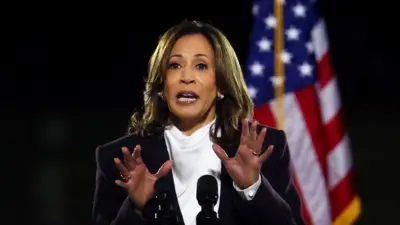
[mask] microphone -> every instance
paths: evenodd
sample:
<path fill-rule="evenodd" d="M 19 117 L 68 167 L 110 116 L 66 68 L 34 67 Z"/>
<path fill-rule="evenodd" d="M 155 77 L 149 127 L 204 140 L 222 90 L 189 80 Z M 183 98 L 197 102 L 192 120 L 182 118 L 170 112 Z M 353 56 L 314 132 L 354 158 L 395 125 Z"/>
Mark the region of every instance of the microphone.
<path fill-rule="evenodd" d="M 204 175 L 198 179 L 197 188 L 197 192 L 196 196 L 198 202 L 201 207 L 201 211 L 197 214 L 196 219 L 196 225 L 219 225 L 220 223 L 217 217 L 217 213 L 214 211 L 214 207 L 218 200 L 218 193 L 217 180 L 211 175 Z"/>
<path fill-rule="evenodd" d="M 169 189 L 166 183 L 166 178 L 159 178 L 154 185 L 155 192 L 154 197 L 150 200 L 149 204 L 150 212 L 147 217 L 151 225 L 178 225 L 178 217 L 175 211 L 172 203 L 173 199 Z"/>

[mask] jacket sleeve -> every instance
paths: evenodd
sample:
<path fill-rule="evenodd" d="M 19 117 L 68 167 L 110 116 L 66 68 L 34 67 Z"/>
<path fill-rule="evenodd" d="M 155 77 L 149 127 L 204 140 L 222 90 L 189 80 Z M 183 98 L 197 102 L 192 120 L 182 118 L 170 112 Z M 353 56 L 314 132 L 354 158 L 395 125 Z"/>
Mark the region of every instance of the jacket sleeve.
<path fill-rule="evenodd" d="M 266 161 L 262 167 L 261 172 L 261 176 L 262 182 L 253 199 L 249 201 L 246 201 L 241 198 L 236 198 L 236 203 L 242 218 L 247 220 L 248 224 L 261 225 L 271 224 L 288 225 L 305 225 L 304 221 L 302 217 L 300 197 L 294 185 L 293 180 L 290 162 L 290 154 L 288 145 L 283 131 L 279 131 L 277 142 L 274 147 L 280 147 L 280 150 L 274 150 L 273 154 Z"/>
<path fill-rule="evenodd" d="M 144 225 L 145 223 L 141 216 L 137 212 L 133 204 L 123 189 L 116 185 L 113 176 L 107 175 L 103 169 L 104 167 L 111 168 L 111 167 L 108 163 L 113 163 L 112 159 L 105 158 L 101 155 L 103 151 L 100 147 L 96 149 L 96 178 L 92 214 L 92 224 L 97 225 Z"/>

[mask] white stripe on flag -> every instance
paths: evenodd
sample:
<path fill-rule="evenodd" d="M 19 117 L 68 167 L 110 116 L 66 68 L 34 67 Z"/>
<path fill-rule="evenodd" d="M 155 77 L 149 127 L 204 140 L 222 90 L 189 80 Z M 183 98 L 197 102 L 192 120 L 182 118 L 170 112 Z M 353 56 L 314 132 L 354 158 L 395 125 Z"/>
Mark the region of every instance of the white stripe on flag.
<path fill-rule="evenodd" d="M 295 96 L 291 93 L 285 96 L 285 130 L 291 155 L 292 164 L 302 193 L 304 197 L 304 202 L 310 213 L 313 224 L 320 225 L 331 225 L 331 220 L 330 209 L 328 193 L 324 177 L 318 161 L 317 156 L 303 118 L 300 107 L 299 107 Z M 275 115 L 276 113 L 276 99 L 270 105 Z"/>
<path fill-rule="evenodd" d="M 339 92 L 337 85 L 336 78 L 332 78 L 329 82 L 322 90 L 318 88 L 316 88 L 317 90 L 320 104 L 321 114 L 323 120 L 323 124 L 326 124 L 337 114 L 341 107 L 341 103 L 340 99 Z"/>
<path fill-rule="evenodd" d="M 334 149 L 330 151 L 327 157 L 328 157 L 327 163 L 328 165 L 328 178 L 329 188 L 332 189 L 351 171 L 352 167 L 352 158 L 349 149 L 350 149 L 348 136 L 346 135 L 345 135 L 340 142 L 336 145 Z"/>
<path fill-rule="evenodd" d="M 328 50 L 329 44 L 328 38 L 326 32 L 326 28 L 324 20 L 320 19 L 313 28 L 311 32 L 311 37 L 315 55 L 317 61 L 320 61 L 325 54 L 326 54 Z"/>

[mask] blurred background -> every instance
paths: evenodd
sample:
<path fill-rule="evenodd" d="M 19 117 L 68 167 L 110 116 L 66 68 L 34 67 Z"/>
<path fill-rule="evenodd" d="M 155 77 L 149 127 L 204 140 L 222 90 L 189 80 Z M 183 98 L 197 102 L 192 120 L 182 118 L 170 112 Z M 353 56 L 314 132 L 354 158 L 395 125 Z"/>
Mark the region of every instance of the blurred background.
<path fill-rule="evenodd" d="M 1 35 L 0 89 L 3 115 L 1 121 L 4 167 L 5 176 L 2 181 L 4 192 L 1 202 L 5 203 L 4 220 L 1 224 L 82 225 L 90 223 L 95 177 L 94 151 L 96 147 L 124 135 L 127 129 L 129 117 L 142 103 L 143 77 L 146 73 L 148 60 L 157 43 L 159 35 L 172 25 L 185 19 L 207 21 L 220 28 L 227 36 L 236 50 L 241 63 L 245 65 L 249 44 L 249 39 L 252 23 L 252 0 L 206 0 L 194 2 L 177 0 L 164 2 L 147 1 L 125 5 L 106 3 L 69 3 L 53 5 L 23 5 L 13 8 L 3 7 Z M 324 0 L 320 2 L 321 13 L 326 19 L 330 40 L 332 64 L 337 74 L 345 113 L 345 122 L 350 135 L 356 175 L 357 190 L 362 202 L 363 212 L 357 224 L 394 224 L 400 205 L 398 165 L 397 161 L 400 155 L 397 147 L 399 104 L 394 71 L 395 59 L 392 55 L 396 36 L 392 25 L 387 23 L 390 13 L 378 15 L 384 8 L 374 3 Z"/>

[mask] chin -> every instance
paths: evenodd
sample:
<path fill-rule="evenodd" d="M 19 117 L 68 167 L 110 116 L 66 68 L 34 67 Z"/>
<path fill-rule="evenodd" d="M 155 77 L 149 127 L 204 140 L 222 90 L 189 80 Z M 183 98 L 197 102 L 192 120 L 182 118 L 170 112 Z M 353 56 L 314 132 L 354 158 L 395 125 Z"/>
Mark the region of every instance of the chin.
<path fill-rule="evenodd" d="M 173 114 L 180 120 L 196 120 L 202 117 L 202 115 L 198 112 L 192 112 L 184 110 L 185 111 L 181 111 L 174 113 Z"/>
<path fill-rule="evenodd" d="M 192 122 L 200 120 L 205 119 L 212 110 L 211 111 L 206 109 L 206 106 L 199 104 L 201 102 L 197 102 L 197 104 L 187 105 L 174 104 L 170 104 L 173 106 L 170 109 L 172 114 L 179 120 L 182 121 L 188 121 Z"/>

